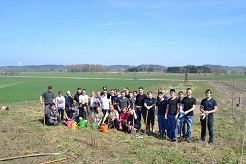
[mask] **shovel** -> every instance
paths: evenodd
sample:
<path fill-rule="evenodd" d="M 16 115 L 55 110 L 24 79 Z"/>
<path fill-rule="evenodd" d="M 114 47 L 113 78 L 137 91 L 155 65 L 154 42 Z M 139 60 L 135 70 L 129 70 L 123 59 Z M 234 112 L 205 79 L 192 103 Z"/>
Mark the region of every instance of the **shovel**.
<path fill-rule="evenodd" d="M 148 114 L 148 109 L 146 109 L 146 116 L 145 125 L 146 125 L 145 129 L 145 133 L 146 135 L 147 128 L 148 124 L 147 126 Z"/>
<path fill-rule="evenodd" d="M 44 105 L 44 116 L 43 123 L 45 127 L 46 119 L 45 121 L 46 110 Z"/>
<path fill-rule="evenodd" d="M 205 134 L 206 132 L 205 141 L 205 146 L 209 145 L 208 144 L 208 136 L 207 132 L 208 124 L 208 115 L 206 115 L 206 125 Z"/>
<path fill-rule="evenodd" d="M 182 132 L 184 119 L 184 116 L 183 116 L 181 121 L 180 132 L 179 131 L 180 135 L 178 142 L 181 143 L 182 141 Z"/>

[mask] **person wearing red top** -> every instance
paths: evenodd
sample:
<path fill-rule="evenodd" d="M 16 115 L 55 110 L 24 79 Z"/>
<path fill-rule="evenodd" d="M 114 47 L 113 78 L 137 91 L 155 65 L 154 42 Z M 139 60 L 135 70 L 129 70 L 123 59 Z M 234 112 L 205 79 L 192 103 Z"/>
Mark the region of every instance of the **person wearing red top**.
<path fill-rule="evenodd" d="M 123 108 L 121 113 L 120 116 L 120 121 L 119 130 L 121 130 L 127 132 L 127 126 L 129 114 L 129 111 L 128 113 L 126 108 Z"/>

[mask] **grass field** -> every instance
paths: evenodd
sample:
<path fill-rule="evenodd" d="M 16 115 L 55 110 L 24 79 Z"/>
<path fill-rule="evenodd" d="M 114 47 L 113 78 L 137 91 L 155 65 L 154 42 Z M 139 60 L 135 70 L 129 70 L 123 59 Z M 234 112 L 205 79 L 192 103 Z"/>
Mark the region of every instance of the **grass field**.
<path fill-rule="evenodd" d="M 0 98 L 0 105 L 6 105 L 10 103 L 25 101 L 33 101 L 38 100 L 40 95 L 47 90 L 47 85 L 52 85 L 54 89 L 53 90 L 56 96 L 60 89 L 64 93 L 69 89 L 74 95 L 78 87 L 85 88 L 88 93 L 93 90 L 96 91 L 101 91 L 104 85 L 108 86 L 108 88 L 112 89 L 116 88 L 122 90 L 126 87 L 128 87 L 132 90 L 137 90 L 139 86 L 143 86 L 146 92 L 149 91 L 153 91 L 156 96 L 157 89 L 161 88 L 165 89 L 165 93 L 168 94 L 169 89 L 174 88 L 178 91 L 182 90 L 185 91 L 186 87 L 181 88 L 183 83 L 179 81 L 158 81 L 150 80 L 152 81 L 140 80 L 97 80 L 92 80 L 62 79 L 48 78 L 50 79 L 38 78 L 0 78 L 0 89 L 1 93 Z M 194 96 L 201 98 L 205 89 L 210 88 L 214 88 L 206 82 L 191 82 L 191 88 L 193 84 L 196 88 L 194 91 Z"/>
<path fill-rule="evenodd" d="M 164 73 L 154 73 L 156 72 L 150 73 L 106 73 L 108 72 L 102 73 L 73 73 L 53 72 L 47 72 L 49 73 L 43 72 L 30 72 L 26 73 L 22 72 L 24 73 L 20 73 L 20 76 L 30 76 L 35 77 L 33 76 L 53 77 L 63 77 L 92 78 L 115 78 L 132 79 L 136 78 L 141 79 L 163 79 L 184 80 L 184 74 Z M 221 74 L 217 76 L 213 74 L 205 74 L 207 75 L 201 74 L 188 74 L 188 79 L 191 80 L 240 80 L 246 80 L 246 75 L 231 75 Z"/>
<path fill-rule="evenodd" d="M 93 90 L 97 91 L 101 91 L 103 86 L 105 85 L 112 89 L 116 88 L 122 90 L 126 87 L 128 87 L 132 90 L 137 90 L 138 86 L 143 86 L 146 91 L 151 90 L 155 90 L 160 87 L 172 84 L 168 81 L 143 81 L 139 80 L 135 81 L 123 80 L 87 80 L 65 79 L 59 79 L 51 78 L 47 79 L 41 78 L 0 78 L 0 86 L 3 86 L 0 89 L 1 93 L 0 98 L 0 104 L 16 102 L 25 101 L 25 100 L 32 101 L 38 100 L 40 95 L 47 90 L 48 85 L 53 85 L 55 96 L 59 90 L 63 91 L 65 93 L 69 89 L 74 95 L 78 87 L 85 88 L 88 93 Z M 177 84 L 177 82 L 172 82 L 173 85 Z"/>
<path fill-rule="evenodd" d="M 71 157 L 64 163 L 153 163 L 213 163 L 213 161 L 220 163 L 238 163 L 241 151 L 242 135 L 241 131 L 242 123 L 239 117 L 246 114 L 238 109 L 236 112 L 241 113 L 237 119 L 231 119 L 229 109 L 227 103 L 229 102 L 220 103 L 220 110 L 215 117 L 215 143 L 211 146 L 206 146 L 203 142 L 199 141 L 200 131 L 200 127 L 198 109 L 196 111 L 195 120 L 193 125 L 192 142 L 190 145 L 184 141 L 180 143 L 172 143 L 166 140 L 160 140 L 152 136 L 147 136 L 143 135 L 144 139 L 136 139 L 131 135 L 116 131 L 110 131 L 106 134 L 89 129 L 91 128 L 82 129 L 78 128 L 75 132 L 63 125 L 56 127 L 42 126 L 42 106 L 35 102 L 28 102 L 26 107 L 26 103 L 17 103 L 10 105 L 10 111 L 0 112 L 0 119 L 5 121 L 0 126 L 1 131 L 0 136 L 1 137 L 0 144 L 1 148 L 0 153 L 0 158 L 38 153 L 61 152 L 68 148 L 68 153 L 64 155 L 20 159 L 6 162 L 7 163 L 39 163 L 47 161 L 67 157 Z M 96 140 L 96 145 L 94 145 L 92 140 Z M 155 127 L 157 131 L 157 123 Z"/>
<path fill-rule="evenodd" d="M 181 81 L 184 75 L 178 74 L 137 74 L 142 80 L 128 80 L 128 78 L 133 78 L 135 74 L 127 74 L 123 73 L 120 75 L 113 73 L 106 73 L 106 78 L 123 78 L 121 79 L 103 79 L 105 74 L 99 73 L 92 74 L 68 73 L 28 73 L 29 77 L 0 77 L 0 106 L 5 105 L 10 107 L 9 111 L 0 112 L 0 120 L 4 120 L 0 127 L 0 158 L 37 153 L 52 152 L 61 152 L 68 147 L 68 153 L 63 155 L 31 158 L 8 161 L 7 163 L 39 163 L 65 157 L 70 157 L 63 163 L 213 163 L 214 161 L 218 163 L 238 163 L 241 155 L 243 137 L 245 136 L 245 126 L 243 118 L 245 118 L 245 110 L 240 109 L 236 109 L 236 119 L 232 119 L 231 114 L 230 101 L 222 92 L 209 83 L 213 81 L 205 81 L 198 75 L 192 75 L 195 81 L 190 81 L 188 85 L 194 87 L 193 96 L 198 99 L 198 104 L 204 96 L 204 91 L 209 88 L 213 90 L 213 95 L 219 103 L 219 110 L 215 116 L 215 143 L 211 146 L 205 146 L 203 142 L 199 141 L 200 133 L 199 110 L 198 105 L 195 111 L 195 118 L 193 126 L 192 139 L 191 145 L 185 142 L 179 143 L 172 143 L 166 140 L 163 141 L 151 136 L 150 137 L 143 135 L 144 139 L 137 139 L 130 135 L 119 132 L 111 131 L 105 135 L 98 131 L 94 131 L 89 128 L 83 129 L 77 129 L 74 133 L 64 125 L 56 127 L 42 126 L 42 120 L 43 112 L 42 105 L 38 104 L 39 97 L 42 92 L 46 91 L 48 85 L 52 85 L 56 95 L 59 90 L 65 91 L 70 89 L 74 95 L 77 87 L 86 88 L 88 93 L 92 90 L 101 91 L 104 84 L 111 88 L 118 88 L 122 91 L 126 86 L 135 91 L 140 85 L 144 87 L 146 92 L 152 89 L 156 97 L 156 90 L 160 87 L 164 89 L 167 95 L 170 88 L 175 88 L 178 90 L 185 90 L 186 86 L 182 88 L 183 82 Z M 238 75 L 236 79 L 244 81 L 246 76 Z M 73 77 L 86 78 L 103 78 L 101 79 L 73 79 Z M 223 80 L 228 80 L 230 75 L 223 75 Z M 92 140 L 96 140 L 96 146 L 92 145 Z M 243 161 L 246 162 L 245 154 L 243 154 Z M 154 78 L 163 78 L 163 80 L 154 80 Z M 157 123 L 154 128 L 158 131 Z M 25 72 L 21 76 L 27 76 Z M 172 81 L 179 78 L 181 80 Z"/>
<path fill-rule="evenodd" d="M 132 90 L 136 90 L 139 86 L 143 86 L 146 92 L 150 90 L 156 91 L 159 87 L 163 88 L 165 87 L 169 89 L 177 85 L 182 86 L 184 76 L 183 74 L 179 74 L 143 73 L 101 73 L 68 73 L 50 72 L 46 73 L 42 72 L 36 73 L 21 73 L 20 75 L 25 77 L 10 77 L 0 76 L 0 89 L 1 93 L 0 98 L 0 105 L 13 102 L 18 102 L 27 100 L 32 101 L 37 100 L 41 93 L 45 91 L 48 85 L 52 85 L 54 88 L 54 92 L 56 93 L 60 90 L 64 92 L 64 94 L 66 90 L 71 90 L 73 95 L 78 87 L 87 89 L 88 93 L 93 90 L 97 91 L 101 91 L 101 87 L 105 85 L 112 89 L 116 88 L 122 90 L 126 87 L 128 87 Z M 189 75 L 189 79 L 195 80 L 190 82 L 191 84 L 197 86 L 194 95 L 202 98 L 204 90 L 211 87 L 208 82 L 202 80 L 209 80 L 213 79 L 213 75 L 207 75 L 207 76 L 196 74 Z M 218 77 L 222 80 L 235 79 L 245 81 L 246 77 L 245 75 L 221 75 Z M 134 80 L 134 77 L 138 77 L 140 80 Z M 80 78 L 89 78 L 87 79 L 78 79 Z M 107 79 L 109 78 L 117 78 L 115 79 Z"/>

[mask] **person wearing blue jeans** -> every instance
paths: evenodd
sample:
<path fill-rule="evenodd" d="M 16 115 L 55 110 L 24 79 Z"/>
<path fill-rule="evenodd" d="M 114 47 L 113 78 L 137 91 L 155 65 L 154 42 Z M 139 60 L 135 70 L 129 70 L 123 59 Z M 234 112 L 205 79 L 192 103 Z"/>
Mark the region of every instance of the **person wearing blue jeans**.
<path fill-rule="evenodd" d="M 183 126 L 184 118 L 185 115 L 181 114 L 179 114 L 177 121 L 177 131 L 178 135 L 182 133 Z"/>
<path fill-rule="evenodd" d="M 206 98 L 202 100 L 200 108 L 201 114 L 201 120 L 200 118 L 201 124 L 201 140 L 204 141 L 205 141 L 206 133 L 206 123 L 208 128 L 209 134 L 209 144 L 212 144 L 214 140 L 214 132 L 213 128 L 214 118 L 213 114 L 217 111 L 217 104 L 216 100 L 211 97 L 212 95 L 212 91 L 209 89 L 205 90 Z"/>
<path fill-rule="evenodd" d="M 211 144 L 213 143 L 214 139 L 214 132 L 213 127 L 214 119 L 213 115 L 208 115 L 206 116 L 205 117 L 205 118 L 200 117 L 202 118 L 200 119 L 201 125 L 201 140 L 204 141 L 205 141 L 206 133 L 206 123 L 207 123 L 209 134 L 209 139 L 208 143 Z M 206 121 L 206 117 L 208 117 L 208 120 Z"/>
<path fill-rule="evenodd" d="M 138 108 L 136 108 L 136 112 L 135 110 L 137 117 L 137 119 L 140 125 L 141 128 L 141 110 Z"/>
<path fill-rule="evenodd" d="M 48 125 L 52 126 L 53 125 L 58 125 L 56 124 L 62 122 L 61 121 L 61 117 L 59 116 L 58 115 L 56 120 L 52 119 L 48 119 Z M 57 123 L 56 122 L 57 120 Z"/>
<path fill-rule="evenodd" d="M 166 121 L 165 116 L 161 115 L 158 115 L 158 122 L 160 135 L 160 139 L 163 139 L 166 133 L 165 131 L 167 130 L 167 119 Z"/>
<path fill-rule="evenodd" d="M 183 111 L 180 111 L 180 113 L 184 115 L 183 127 L 182 132 L 183 132 L 183 136 L 182 137 L 186 139 L 189 144 L 191 141 L 192 126 L 194 117 L 194 113 L 193 110 L 195 109 L 196 103 L 196 99 L 192 97 L 192 90 L 191 88 L 187 88 L 186 93 L 187 96 L 182 99 L 182 105 Z M 187 132 L 185 128 L 185 127 L 187 124 Z"/>
<path fill-rule="evenodd" d="M 181 134 L 182 130 L 181 132 L 181 128 L 183 127 L 183 116 L 185 116 L 181 113 L 183 112 L 179 112 L 179 115 L 177 121 L 177 128 L 178 134 Z M 179 111 L 183 111 L 182 100 L 184 97 L 183 91 L 179 91 L 178 94 L 179 101 L 178 102 L 178 107 Z"/>
<path fill-rule="evenodd" d="M 183 126 L 182 131 L 183 135 L 182 138 L 184 138 L 188 141 L 186 142 L 190 142 L 191 134 L 192 130 L 192 126 L 194 118 L 194 116 L 189 116 L 185 115 L 183 119 Z M 184 126 L 187 125 L 187 128 Z"/>
<path fill-rule="evenodd" d="M 167 132 L 168 136 L 171 140 L 171 142 L 175 142 L 177 137 L 177 127 L 176 129 L 177 120 L 175 119 L 175 115 L 169 114 L 168 113 L 167 124 L 168 125 Z"/>
<path fill-rule="evenodd" d="M 171 96 L 168 100 L 167 104 L 167 108 L 165 116 L 166 121 L 167 119 L 168 125 L 167 131 L 168 137 L 172 140 L 170 141 L 175 142 L 177 137 L 177 121 L 179 112 L 178 109 L 178 104 L 179 100 L 176 96 L 175 91 L 175 89 L 171 89 L 170 92 L 170 96 Z"/>
<path fill-rule="evenodd" d="M 167 99 L 163 98 L 166 97 L 162 92 L 159 92 L 158 95 L 158 100 L 156 104 L 157 110 L 158 122 L 160 137 L 160 139 L 163 139 L 165 135 L 165 132 L 167 128 L 167 119 L 166 121 L 165 116 L 167 105 Z"/>

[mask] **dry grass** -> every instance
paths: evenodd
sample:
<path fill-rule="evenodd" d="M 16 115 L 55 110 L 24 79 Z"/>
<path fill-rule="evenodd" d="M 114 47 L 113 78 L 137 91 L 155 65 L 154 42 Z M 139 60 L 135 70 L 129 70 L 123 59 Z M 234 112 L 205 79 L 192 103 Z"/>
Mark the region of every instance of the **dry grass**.
<path fill-rule="evenodd" d="M 10 111 L 5 111 L 0 113 L 0 118 L 3 122 L 0 126 L 0 147 L 0 158 L 45 152 L 61 152 L 67 148 L 69 149 L 67 154 L 62 156 L 53 156 L 30 158 L 16 160 L 5 162 L 8 163 L 38 163 L 60 158 L 69 157 L 69 160 L 61 162 L 64 163 L 116 163 L 164 163 L 168 162 L 175 163 L 210 163 L 214 161 L 221 163 L 237 162 L 241 150 L 240 127 L 240 119 L 231 120 L 226 118 L 226 110 L 216 115 L 215 122 L 215 144 L 212 146 L 205 146 L 203 142 L 199 142 L 200 130 L 199 118 L 196 114 L 192 135 L 192 143 L 189 144 L 185 142 L 177 143 L 172 143 L 166 140 L 160 140 L 152 136 L 146 136 L 142 139 L 136 139 L 131 135 L 116 131 L 110 131 L 106 134 L 88 128 L 82 129 L 78 128 L 75 132 L 63 125 L 55 127 L 43 126 L 42 121 L 42 106 L 34 102 L 28 102 L 28 109 L 25 102 L 16 104 L 10 105 Z"/>

